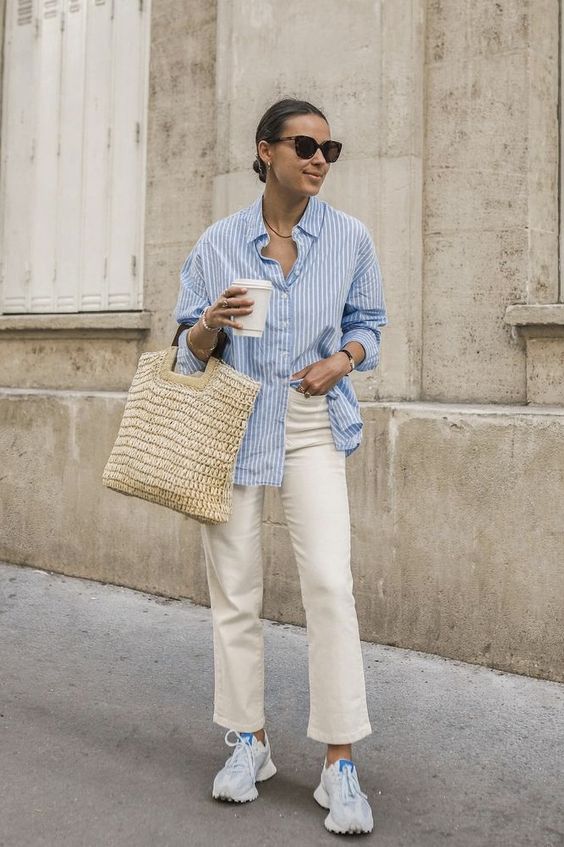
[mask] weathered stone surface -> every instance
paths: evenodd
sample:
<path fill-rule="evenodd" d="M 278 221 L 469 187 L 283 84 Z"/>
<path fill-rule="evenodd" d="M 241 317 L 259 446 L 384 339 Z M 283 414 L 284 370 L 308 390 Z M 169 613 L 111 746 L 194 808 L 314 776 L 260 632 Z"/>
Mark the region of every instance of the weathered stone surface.
<path fill-rule="evenodd" d="M 188 594 L 198 582 L 195 576 L 200 556 L 198 526 L 187 518 L 160 507 L 107 489 L 101 482 L 102 472 L 116 437 L 124 406 L 125 394 L 106 392 L 25 392 L 0 390 L 0 415 L 3 441 L 10 446 L 2 471 L 3 480 L 0 507 L 2 531 L 1 551 L 5 560 L 95 579 L 129 585 L 143 590 L 175 596 Z"/>
<path fill-rule="evenodd" d="M 558 230 L 546 231 L 529 228 L 528 232 L 529 244 L 529 262 L 527 286 L 527 301 L 532 304 L 556 304 L 559 300 L 559 258 L 558 243 L 559 237 Z"/>
<path fill-rule="evenodd" d="M 146 347 L 146 332 L 127 332 L 116 330 L 103 333 L 83 333 L 58 331 L 54 333 L 42 332 L 0 333 L 0 384 L 7 387 L 106 390 L 125 390 L 129 387 L 137 366 L 139 357 Z"/>
<path fill-rule="evenodd" d="M 486 169 L 474 169 L 434 168 L 430 167 L 425 170 L 426 205 L 424 222 L 426 235 L 451 234 L 455 232 L 472 232 L 477 239 L 486 231 L 512 229 L 518 227 L 525 229 L 527 210 L 527 175 L 523 173 L 490 172 Z M 496 272 L 497 268 L 492 268 L 492 273 Z"/>
<path fill-rule="evenodd" d="M 211 222 L 212 178 L 217 168 L 215 143 L 216 133 L 215 108 L 216 4 L 213 0 L 191 0 L 189 7 L 181 0 L 167 0 L 167 3 L 152 3 L 151 42 L 145 232 L 145 267 L 144 308 L 153 312 L 153 329 L 147 341 L 147 349 L 158 349 L 169 343 L 175 328 L 173 313 L 178 293 L 180 268 L 187 254 L 201 233 Z"/>
<path fill-rule="evenodd" d="M 426 34 L 426 125 L 424 166 L 423 397 L 442 400 L 509 402 L 526 400 L 526 348 L 503 328 L 504 309 L 512 303 L 550 303 L 558 300 L 558 51 L 559 13 L 557 0 L 493 3 L 483 0 L 432 0 L 427 5 Z"/>
<path fill-rule="evenodd" d="M 478 407 L 402 404 L 389 408 L 382 404 L 364 407 L 367 427 L 364 450 L 351 459 L 354 559 L 359 575 L 357 600 L 364 636 L 385 642 L 405 644 L 406 634 L 412 647 L 541 676 L 562 679 L 564 636 L 561 626 L 560 598 L 564 597 L 562 503 L 554 494 L 561 491 L 564 480 L 563 409 L 542 415 L 541 410 Z"/>
<path fill-rule="evenodd" d="M 527 354 L 527 395 L 529 403 L 550 404 L 559 404 L 564 406 L 564 327 L 562 327 L 559 337 L 534 336 L 529 333 L 526 340 Z"/>
<path fill-rule="evenodd" d="M 423 394 L 428 399 L 501 403 L 526 401 L 526 366 L 523 346 L 512 334 L 504 319 L 507 306 L 525 298 L 525 281 L 521 273 L 528 247 L 527 231 L 517 228 L 505 230 L 487 230 L 480 234 L 473 232 L 452 232 L 427 236 L 424 264 L 425 281 L 424 298 L 423 339 L 425 354 L 423 372 Z"/>
<path fill-rule="evenodd" d="M 526 90 L 527 61 L 522 53 L 467 57 L 461 54 L 449 61 L 432 64 L 427 68 L 426 164 L 432 168 L 468 169 L 476 172 L 489 171 L 517 174 L 526 170 L 528 149 L 525 127 L 528 117 L 528 98 L 519 97 L 517 92 Z M 483 188 L 489 188 L 486 180 Z"/>

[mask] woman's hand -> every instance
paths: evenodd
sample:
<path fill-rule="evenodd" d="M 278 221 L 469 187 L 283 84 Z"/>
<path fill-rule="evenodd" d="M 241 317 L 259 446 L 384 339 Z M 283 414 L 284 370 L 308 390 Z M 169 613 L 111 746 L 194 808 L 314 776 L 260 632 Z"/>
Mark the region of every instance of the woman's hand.
<path fill-rule="evenodd" d="M 244 297 L 247 291 L 246 288 L 238 286 L 229 286 L 212 305 L 208 307 L 205 315 L 208 326 L 213 329 L 218 329 L 223 326 L 228 326 L 243 330 L 243 325 L 236 320 L 237 316 L 245 316 L 251 314 L 253 310 L 254 301 Z"/>
<path fill-rule="evenodd" d="M 330 390 L 346 375 L 350 372 L 350 363 L 348 357 L 343 352 L 338 352 L 330 356 L 318 361 L 304 368 L 297 373 L 292 375 L 291 380 L 301 379 L 301 389 L 311 395 L 324 395 Z"/>

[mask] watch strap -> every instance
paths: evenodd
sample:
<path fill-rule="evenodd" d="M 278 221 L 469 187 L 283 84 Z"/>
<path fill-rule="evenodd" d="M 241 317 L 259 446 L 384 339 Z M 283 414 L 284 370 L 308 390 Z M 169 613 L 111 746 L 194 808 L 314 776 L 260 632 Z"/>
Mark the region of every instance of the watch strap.
<path fill-rule="evenodd" d="M 342 348 L 338 351 L 344 353 L 348 356 L 350 364 L 350 373 L 355 367 L 355 361 L 353 356 L 351 352 L 345 348 Z"/>

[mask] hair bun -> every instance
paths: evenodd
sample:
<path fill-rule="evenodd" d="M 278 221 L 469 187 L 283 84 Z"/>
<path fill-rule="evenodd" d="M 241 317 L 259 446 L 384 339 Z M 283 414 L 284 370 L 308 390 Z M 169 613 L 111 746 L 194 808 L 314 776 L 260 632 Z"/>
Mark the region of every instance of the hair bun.
<path fill-rule="evenodd" d="M 263 162 L 259 158 L 257 154 L 253 162 L 253 169 L 259 176 L 260 181 L 266 182 L 266 169 Z"/>

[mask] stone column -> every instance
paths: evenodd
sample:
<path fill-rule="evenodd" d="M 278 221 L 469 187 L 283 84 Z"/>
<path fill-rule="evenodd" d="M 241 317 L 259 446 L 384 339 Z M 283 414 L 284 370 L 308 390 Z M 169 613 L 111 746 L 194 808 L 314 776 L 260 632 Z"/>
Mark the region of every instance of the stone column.
<path fill-rule="evenodd" d="M 501 4 L 485 0 L 429 0 L 427 7 L 426 65 L 426 119 L 424 179 L 423 396 L 431 400 L 493 403 L 524 402 L 527 398 L 524 344 L 504 321 L 505 309 L 513 303 L 556 303 L 558 282 L 558 121 L 558 0 L 506 0 Z"/>
<path fill-rule="evenodd" d="M 333 205 L 363 220 L 373 235 L 382 266 L 390 324 L 385 331 L 381 365 L 375 374 L 355 375 L 355 383 L 361 399 L 418 397 L 420 389 L 421 325 L 421 201 L 423 0 L 355 0 L 354 4 L 331 0 L 308 6 L 293 0 L 281 4 L 274 0 L 231 2 L 218 0 L 217 84 L 218 172 L 215 182 L 214 218 L 225 215 L 251 202 L 263 189 L 252 169 L 256 124 L 267 107 L 282 96 L 293 96 L 313 102 L 327 114 L 334 137 L 344 141 L 343 157 L 333 166 L 320 196 Z"/>

